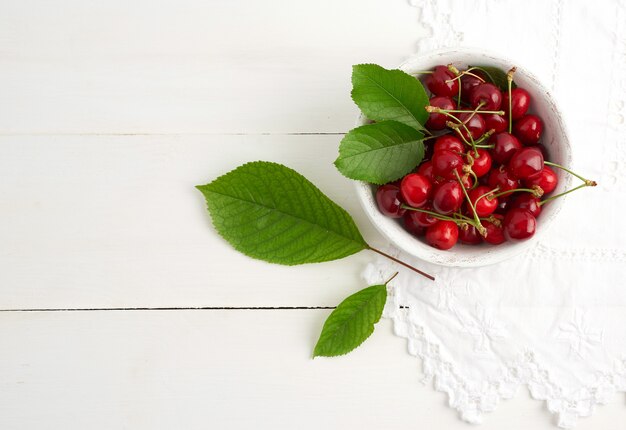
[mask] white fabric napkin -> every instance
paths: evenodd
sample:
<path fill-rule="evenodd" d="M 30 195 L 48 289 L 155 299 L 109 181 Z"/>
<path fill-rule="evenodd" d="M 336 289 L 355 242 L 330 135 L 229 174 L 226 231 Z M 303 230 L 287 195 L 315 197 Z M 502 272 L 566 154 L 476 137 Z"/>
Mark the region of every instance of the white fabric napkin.
<path fill-rule="evenodd" d="M 564 114 L 573 147 L 573 169 L 600 184 L 595 188 L 586 188 L 569 195 L 557 220 L 538 245 L 520 257 L 491 266 L 471 269 L 450 269 L 413 261 L 416 265 L 437 276 L 435 284 L 403 271 L 390 285 L 390 294 L 384 315 L 393 320 L 396 334 L 407 338 L 410 353 L 422 358 L 424 375 L 434 378 L 435 389 L 448 393 L 450 406 L 458 410 L 465 421 L 479 423 L 484 413 L 494 410 L 500 400 L 513 397 L 520 386 L 527 385 L 534 398 L 547 401 L 548 409 L 559 416 L 558 426 L 572 429 L 578 418 L 592 415 L 595 405 L 609 402 L 617 393 L 626 391 L 626 152 L 626 0 L 567 1 L 465 0 L 414 0 L 410 3 L 420 10 L 420 21 L 431 34 L 418 42 L 418 53 L 447 47 L 466 46 L 499 53 L 536 74 L 551 89 Z M 370 284 L 384 280 L 399 268 L 379 259 L 367 267 L 363 275 Z"/>

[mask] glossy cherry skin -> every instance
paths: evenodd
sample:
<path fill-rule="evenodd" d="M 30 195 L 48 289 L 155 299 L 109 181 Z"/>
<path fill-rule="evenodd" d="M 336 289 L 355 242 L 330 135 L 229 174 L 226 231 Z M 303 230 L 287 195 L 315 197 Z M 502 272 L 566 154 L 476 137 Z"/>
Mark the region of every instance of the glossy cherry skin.
<path fill-rule="evenodd" d="M 400 187 L 402 199 L 409 205 L 416 208 L 424 206 L 431 196 L 432 190 L 432 185 L 426 176 L 415 173 L 410 173 L 402 179 Z"/>
<path fill-rule="evenodd" d="M 464 145 L 462 141 L 458 137 L 451 135 L 446 135 L 439 137 L 435 140 L 434 149 L 434 153 L 444 150 L 448 150 L 457 153 L 464 153 Z"/>
<path fill-rule="evenodd" d="M 508 126 L 508 123 L 504 116 L 495 114 L 481 114 L 485 122 L 485 126 L 487 131 L 494 130 L 494 134 L 500 133 L 507 130 Z"/>
<path fill-rule="evenodd" d="M 498 214 L 492 215 L 501 221 L 499 226 L 489 221 L 481 221 L 481 223 L 486 229 L 486 236 L 483 237 L 484 241 L 493 245 L 498 245 L 505 242 L 506 240 L 504 233 L 502 222 L 503 216 Z"/>
<path fill-rule="evenodd" d="M 379 187 L 376 193 L 376 200 L 380 211 L 385 215 L 392 218 L 399 218 L 403 216 L 406 211 L 405 209 L 401 208 L 402 201 L 400 199 L 400 188 L 391 184 L 387 184 Z"/>
<path fill-rule="evenodd" d="M 475 154 L 473 150 L 468 151 L 468 156 L 473 157 L 473 164 L 471 164 L 471 169 L 479 178 L 485 175 L 490 171 L 492 164 L 492 158 L 488 151 L 484 149 L 481 148 L 477 149 L 479 155 L 475 159 Z"/>
<path fill-rule="evenodd" d="M 462 206 L 464 195 L 461 186 L 457 181 L 450 181 L 442 184 L 435 189 L 433 196 L 433 207 L 436 212 L 444 215 L 448 215 L 458 210 Z"/>
<path fill-rule="evenodd" d="M 403 217 L 403 221 L 405 229 L 410 233 L 416 236 L 423 236 L 426 230 L 425 227 L 421 226 L 416 223 L 414 219 L 411 215 L 414 211 L 407 211 Z"/>
<path fill-rule="evenodd" d="M 492 151 L 493 160 L 501 164 L 507 163 L 516 151 L 522 148 L 521 142 L 513 135 L 506 132 L 500 132 L 502 133 L 495 134 L 489 139 L 489 143 L 495 145 Z"/>
<path fill-rule="evenodd" d="M 521 88 L 516 88 L 511 90 L 511 103 L 512 119 L 515 120 L 519 119 L 526 114 L 529 108 L 531 100 L 530 95 L 525 89 Z M 509 112 L 509 100 L 508 91 L 504 93 L 502 105 L 502 109 L 506 112 L 508 118 Z"/>
<path fill-rule="evenodd" d="M 525 145 L 535 145 L 539 142 L 543 129 L 543 124 L 540 118 L 535 115 L 528 114 L 523 116 L 513 124 L 513 134 Z"/>
<path fill-rule="evenodd" d="M 505 195 L 498 197 L 498 206 L 496 209 L 495 213 L 500 214 L 505 214 L 511 206 L 512 199 L 511 198 L 511 194 L 507 194 L 509 195 Z"/>
<path fill-rule="evenodd" d="M 511 158 L 508 164 L 510 172 L 516 178 L 525 180 L 540 173 L 544 167 L 544 161 L 543 156 L 540 150 L 534 147 L 526 147 L 517 151 Z"/>
<path fill-rule="evenodd" d="M 536 219 L 529 210 L 521 208 L 513 208 L 506 213 L 504 220 L 504 232 L 507 239 L 514 240 L 524 240 L 533 236 L 536 229 Z"/>
<path fill-rule="evenodd" d="M 536 218 L 540 215 L 541 209 L 540 200 L 531 193 L 519 193 L 520 195 L 516 196 L 509 205 L 509 209 L 516 208 L 526 209 Z"/>
<path fill-rule="evenodd" d="M 472 187 L 474 182 L 472 176 L 471 176 L 468 174 L 464 174 L 464 175 L 460 177 L 462 183 L 464 188 L 467 189 L 473 188 Z"/>
<path fill-rule="evenodd" d="M 441 130 L 446 127 L 446 123 L 449 119 L 444 113 L 429 113 L 429 117 L 425 124 L 425 127 L 430 130 Z M 451 110 L 456 109 L 456 103 L 449 97 L 445 97 L 437 96 L 432 98 L 431 98 L 429 102 L 431 106 L 438 107 L 445 110 Z"/>
<path fill-rule="evenodd" d="M 439 220 L 431 215 L 424 212 L 409 210 L 405 216 L 407 215 L 411 217 L 414 223 L 418 226 L 425 228 L 436 224 Z M 429 204 L 422 208 L 422 209 L 426 210 L 433 211 L 432 205 Z"/>
<path fill-rule="evenodd" d="M 426 177 L 433 185 L 435 181 L 435 177 L 433 172 L 433 168 L 432 161 L 428 160 L 430 161 L 423 162 L 419 167 L 418 166 L 417 173 Z"/>
<path fill-rule="evenodd" d="M 485 122 L 480 114 L 466 113 L 461 113 L 457 115 L 457 118 L 465 124 L 465 127 L 461 126 L 458 129 L 466 140 L 471 141 L 470 137 L 475 140 L 482 136 L 486 131 L 485 127 Z M 455 121 L 452 122 L 456 123 Z"/>
<path fill-rule="evenodd" d="M 459 241 L 465 244 L 476 245 L 482 243 L 482 238 L 480 234 L 476 228 L 472 225 L 467 225 L 467 228 L 459 228 Z"/>
<path fill-rule="evenodd" d="M 469 197 L 476 210 L 477 215 L 480 217 L 486 217 L 492 214 L 496 209 L 498 205 L 498 199 L 494 198 L 490 200 L 487 196 L 480 197 L 490 192 L 491 188 L 484 186 L 479 186 L 469 192 Z M 471 209 L 468 204 L 468 208 L 471 212 Z"/>
<path fill-rule="evenodd" d="M 483 83 L 481 80 L 471 75 L 465 74 L 460 78 L 461 82 L 461 99 L 469 104 L 470 100 L 471 94 L 474 88 L 479 85 Z"/>
<path fill-rule="evenodd" d="M 459 234 L 458 227 L 455 222 L 442 220 L 432 226 L 427 228 L 426 233 L 426 242 L 430 245 L 441 250 L 447 250 L 453 247 L 457 243 Z"/>
<path fill-rule="evenodd" d="M 491 190 L 492 189 L 498 188 L 498 192 L 502 192 L 511 190 L 515 189 L 519 187 L 519 183 L 517 179 L 512 175 L 506 167 L 502 165 L 497 169 L 492 170 L 489 175 L 488 180 L 488 184 Z"/>
<path fill-rule="evenodd" d="M 551 193 L 556 187 L 558 183 L 558 178 L 555 172 L 549 167 L 544 165 L 544 166 L 540 173 L 531 177 L 525 181 L 526 186 L 530 188 L 533 186 L 539 186 L 543 190 L 545 194 Z"/>
<path fill-rule="evenodd" d="M 483 83 L 473 88 L 470 98 L 470 103 L 473 108 L 477 108 L 482 103 L 481 110 L 499 110 L 501 106 L 503 97 L 501 91 L 494 85 L 490 83 Z"/>
<path fill-rule="evenodd" d="M 433 73 L 427 75 L 424 81 L 427 87 L 434 95 L 442 97 L 451 97 L 458 94 L 459 86 L 459 81 L 454 74 L 444 65 L 435 66 Z"/>
<path fill-rule="evenodd" d="M 442 150 L 434 153 L 432 158 L 433 174 L 448 179 L 456 179 L 455 170 L 461 176 L 463 173 L 463 158 L 457 153 L 447 150 Z"/>

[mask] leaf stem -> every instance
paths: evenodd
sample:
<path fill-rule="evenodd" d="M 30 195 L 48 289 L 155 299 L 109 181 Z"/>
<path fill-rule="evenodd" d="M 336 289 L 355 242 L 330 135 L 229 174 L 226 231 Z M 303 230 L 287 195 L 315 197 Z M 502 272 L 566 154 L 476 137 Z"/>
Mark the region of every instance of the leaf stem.
<path fill-rule="evenodd" d="M 390 282 L 397 276 L 399 272 L 396 272 L 385 282 L 384 283 L 385 286 Z"/>
<path fill-rule="evenodd" d="M 426 273 L 400 260 L 394 257 L 368 245 L 368 249 L 385 257 L 411 270 L 433 281 L 436 279 L 433 276 Z"/>

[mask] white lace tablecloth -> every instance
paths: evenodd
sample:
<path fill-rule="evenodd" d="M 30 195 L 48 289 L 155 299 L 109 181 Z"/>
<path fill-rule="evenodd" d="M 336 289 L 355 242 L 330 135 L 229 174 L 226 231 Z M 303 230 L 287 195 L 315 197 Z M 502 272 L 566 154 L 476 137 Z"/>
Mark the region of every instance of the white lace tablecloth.
<path fill-rule="evenodd" d="M 419 267 L 438 276 L 434 284 L 403 271 L 390 285 L 390 294 L 384 315 L 393 320 L 396 334 L 408 339 L 409 352 L 421 358 L 426 379 L 433 378 L 436 390 L 448 393 L 450 406 L 459 411 L 463 419 L 476 424 L 503 399 L 514 397 L 519 387 L 527 385 L 533 398 L 545 400 L 550 411 L 557 414 L 560 428 L 574 428 L 578 418 L 592 415 L 595 405 L 605 403 L 626 390 L 626 130 L 626 0 L 567 1 L 563 0 L 491 0 L 413 0 L 410 4 L 419 9 L 419 20 L 431 34 L 418 43 L 418 52 L 457 46 L 480 47 L 513 59 L 536 74 L 550 88 L 563 111 L 573 146 L 573 169 L 600 183 L 595 189 L 584 189 L 567 197 L 567 201 L 554 226 L 534 249 L 511 261 L 477 269 L 448 269 L 415 261 Z M 370 284 L 384 280 L 397 269 L 381 259 L 368 266 L 363 275 Z"/>

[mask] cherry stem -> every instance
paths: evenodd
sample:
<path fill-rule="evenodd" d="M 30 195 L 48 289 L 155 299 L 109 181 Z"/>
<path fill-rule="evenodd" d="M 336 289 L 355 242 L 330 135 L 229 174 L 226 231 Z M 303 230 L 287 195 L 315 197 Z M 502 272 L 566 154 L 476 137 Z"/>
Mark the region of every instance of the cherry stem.
<path fill-rule="evenodd" d="M 544 164 L 561 169 L 572 175 L 576 177 L 585 183 L 586 186 L 596 186 L 597 184 L 595 181 L 589 180 L 563 166 L 559 165 L 559 164 L 547 161 L 544 161 Z"/>
<path fill-rule="evenodd" d="M 550 197 L 543 200 L 538 203 L 540 206 L 546 203 L 573 192 L 581 188 L 584 188 L 590 186 L 594 186 L 596 185 L 591 185 L 586 182 L 574 188 L 556 195 Z M 594 180 L 589 182 L 595 184 Z"/>
<path fill-rule="evenodd" d="M 543 190 L 538 186 L 531 188 L 518 188 L 501 192 L 493 195 L 492 198 L 497 198 L 501 196 L 510 194 L 516 192 L 528 192 L 534 195 L 535 197 L 540 198 L 543 194 Z"/>
<path fill-rule="evenodd" d="M 473 73 L 471 73 L 471 70 L 475 70 L 478 68 L 474 67 L 470 67 L 464 71 L 460 72 L 456 77 L 452 79 L 446 80 L 446 83 L 452 82 L 455 80 L 459 79 L 463 76 L 465 75 L 469 75 L 474 77 L 478 79 L 482 82 L 484 83 L 486 81 L 481 77 Z M 455 67 L 454 70 L 450 69 L 451 66 L 449 64 L 448 69 L 451 70 L 454 74 L 454 71 L 458 72 L 458 71 Z"/>
<path fill-rule="evenodd" d="M 501 115 L 505 115 L 505 112 L 501 110 L 500 111 L 480 110 L 472 110 L 452 109 L 448 110 L 433 106 L 426 106 L 426 110 L 431 113 L 441 113 L 445 112 L 450 113 L 476 113 L 476 112 L 480 113 Z"/>
<path fill-rule="evenodd" d="M 387 284 L 393 280 L 398 274 L 400 272 L 395 272 L 388 280 L 384 282 L 384 285 L 387 286 Z"/>
<path fill-rule="evenodd" d="M 436 279 L 433 276 L 426 273 L 400 260 L 394 257 L 368 245 L 367 248 L 368 249 L 393 261 L 419 274 L 433 281 Z"/>
<path fill-rule="evenodd" d="M 422 139 L 423 141 L 433 139 L 435 139 L 452 133 L 449 131 L 447 132 L 436 135 L 433 135 L 426 137 Z"/>
<path fill-rule="evenodd" d="M 425 213 L 434 217 L 440 220 L 451 221 L 455 221 L 453 218 L 448 216 L 444 215 L 431 211 L 425 209 L 417 208 L 403 204 L 401 206 L 403 209 L 420 212 Z"/>
<path fill-rule="evenodd" d="M 435 72 L 433 71 L 418 71 L 414 72 L 414 74 L 432 74 Z"/>
<path fill-rule="evenodd" d="M 472 212 L 476 228 L 482 236 L 485 236 L 486 230 L 484 226 L 480 223 L 480 219 L 476 213 L 475 207 L 470 198 L 467 192 L 457 171 L 454 169 L 454 173 L 459 183 Z"/>
<path fill-rule="evenodd" d="M 512 133 L 512 98 L 511 93 L 512 95 L 512 88 L 513 76 L 516 70 L 516 67 L 512 67 L 507 73 L 508 94 L 509 120 L 509 125 L 508 130 L 509 134 Z"/>

